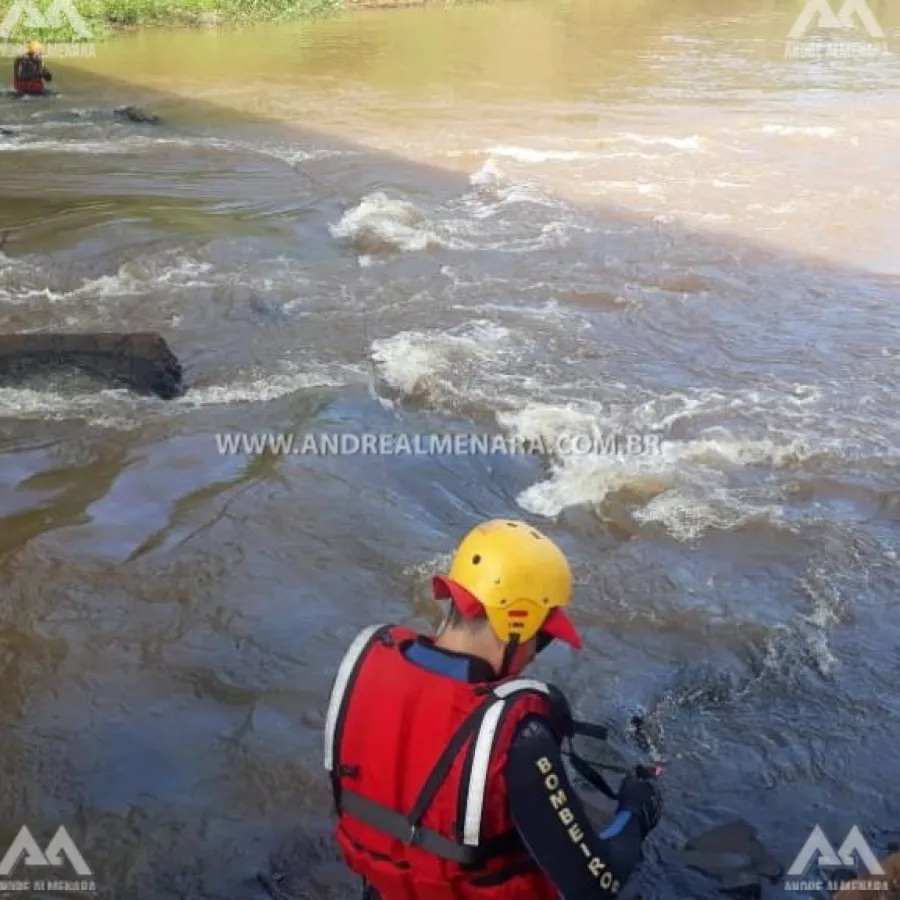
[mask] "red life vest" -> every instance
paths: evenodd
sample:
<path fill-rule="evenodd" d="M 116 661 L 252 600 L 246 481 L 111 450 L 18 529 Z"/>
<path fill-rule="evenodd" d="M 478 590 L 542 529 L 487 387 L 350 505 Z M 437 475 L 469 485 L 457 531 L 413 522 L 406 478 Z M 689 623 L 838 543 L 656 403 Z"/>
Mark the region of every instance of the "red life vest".
<path fill-rule="evenodd" d="M 35 95 L 44 93 L 45 87 L 43 80 L 39 80 L 35 81 L 27 80 L 14 79 L 14 90 L 19 93 L 31 95 Z"/>
<path fill-rule="evenodd" d="M 558 893 L 521 844 L 510 816 L 504 770 L 514 731 L 524 716 L 537 713 L 551 719 L 547 685 L 534 679 L 516 678 L 473 685 L 427 671 L 406 660 L 402 650 L 420 636 L 408 629 L 384 625 L 364 629 L 351 644 L 336 675 L 326 720 L 324 764 L 331 775 L 338 817 L 336 837 L 348 866 L 378 892 L 383 900 L 558 900 Z"/>

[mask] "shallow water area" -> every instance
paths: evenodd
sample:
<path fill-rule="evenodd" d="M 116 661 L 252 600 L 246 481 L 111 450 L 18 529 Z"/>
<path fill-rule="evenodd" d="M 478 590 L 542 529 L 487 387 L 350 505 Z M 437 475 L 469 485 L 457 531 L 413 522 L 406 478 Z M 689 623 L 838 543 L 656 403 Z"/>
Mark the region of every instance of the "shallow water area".
<path fill-rule="evenodd" d="M 585 654 L 552 648 L 535 672 L 567 689 L 579 714 L 615 724 L 614 749 L 666 763 L 666 816 L 635 890 L 647 900 L 715 896 L 710 884 L 670 862 L 667 852 L 697 830 L 739 816 L 751 821 L 787 867 L 818 822 L 837 847 L 853 824 L 884 854 L 900 814 L 891 783 L 900 724 L 898 673 L 898 336 L 900 199 L 897 8 L 870 0 L 891 52 L 875 59 L 786 60 L 784 45 L 797 11 L 772 3 L 638 2 L 513 0 L 491 4 L 359 12 L 320 22 L 223 31 L 131 33 L 99 46 L 96 59 L 53 63 L 59 97 L 0 104 L 0 330 L 161 330 L 185 364 L 189 391 L 170 403 L 63 377 L 0 390 L 0 754 L 8 772 L 0 791 L 0 845 L 28 822 L 43 847 L 64 823 L 92 868 L 101 897 L 266 897 L 255 876 L 281 847 L 290 856 L 292 897 L 355 897 L 355 884 L 333 858 L 320 742 L 327 694 L 341 654 L 357 630 L 376 621 L 439 622 L 427 585 L 465 531 L 483 516 L 525 517 L 557 538 L 572 559 Z M 573 435 L 653 435 L 660 452 L 527 455 L 220 454 L 221 433 L 473 433 L 555 442 Z M 131 123 L 113 111 L 130 104 L 162 116 L 158 125 Z"/>

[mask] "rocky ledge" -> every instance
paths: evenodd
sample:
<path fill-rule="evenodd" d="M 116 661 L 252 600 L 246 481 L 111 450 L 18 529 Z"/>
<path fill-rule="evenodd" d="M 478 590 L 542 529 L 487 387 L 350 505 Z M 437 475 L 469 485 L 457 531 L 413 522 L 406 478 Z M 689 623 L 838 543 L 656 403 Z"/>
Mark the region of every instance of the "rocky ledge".
<path fill-rule="evenodd" d="M 70 370 L 79 370 L 114 387 L 126 387 L 139 394 L 171 399 L 183 395 L 185 388 L 181 364 L 162 336 L 156 333 L 95 333 L 78 334 L 56 333 L 37 333 L 0 335 L 0 386 L 12 386 L 28 379 Z"/>

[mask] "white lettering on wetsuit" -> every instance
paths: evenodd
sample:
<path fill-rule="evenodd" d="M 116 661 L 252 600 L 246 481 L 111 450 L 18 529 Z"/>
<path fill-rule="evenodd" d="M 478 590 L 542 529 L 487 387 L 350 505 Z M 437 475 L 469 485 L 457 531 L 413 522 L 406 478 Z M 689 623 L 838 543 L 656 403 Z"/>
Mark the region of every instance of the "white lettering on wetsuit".
<path fill-rule="evenodd" d="M 615 893 L 619 893 L 620 885 L 602 861 L 594 855 L 585 840 L 585 830 L 577 823 L 575 815 L 569 806 L 569 800 L 564 790 L 560 788 L 560 779 L 554 770 L 553 763 L 545 756 L 537 760 L 535 764 L 543 777 L 543 782 L 550 802 L 573 844 L 579 847 L 588 862 L 588 868 L 592 875 L 598 879 L 602 888 Z"/>

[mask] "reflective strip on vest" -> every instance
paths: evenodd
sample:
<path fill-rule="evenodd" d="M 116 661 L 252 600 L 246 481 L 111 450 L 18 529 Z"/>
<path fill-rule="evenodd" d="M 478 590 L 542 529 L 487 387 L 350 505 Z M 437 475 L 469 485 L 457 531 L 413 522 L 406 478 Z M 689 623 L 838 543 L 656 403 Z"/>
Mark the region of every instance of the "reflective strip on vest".
<path fill-rule="evenodd" d="M 478 846 L 480 841 L 480 832 L 489 768 L 498 726 L 509 697 L 520 691 L 534 690 L 549 695 L 549 690 L 545 683 L 532 679 L 515 679 L 496 686 L 492 691 L 493 695 L 498 698 L 485 715 L 476 739 L 466 798 L 463 838 L 463 843 L 468 846 Z"/>
<path fill-rule="evenodd" d="M 495 687 L 493 690 L 494 695 L 500 698 L 505 698 L 516 692 L 524 690 L 534 690 L 549 696 L 550 692 L 548 686 L 544 682 L 534 679 L 522 678 L 505 682 Z"/>
<path fill-rule="evenodd" d="M 337 723 L 343 707 L 350 678 L 361 656 L 370 640 L 378 630 L 387 626 L 380 624 L 363 629 L 350 645 L 341 663 L 337 673 L 326 718 L 324 741 L 324 767 L 327 771 L 332 772 L 335 752 L 337 748 L 334 745 Z"/>
<path fill-rule="evenodd" d="M 483 719 L 476 739 L 466 799 L 463 839 L 464 845 L 477 846 L 480 840 L 480 832 L 488 771 L 498 724 L 506 703 L 506 699 L 498 699 L 488 710 Z"/>

